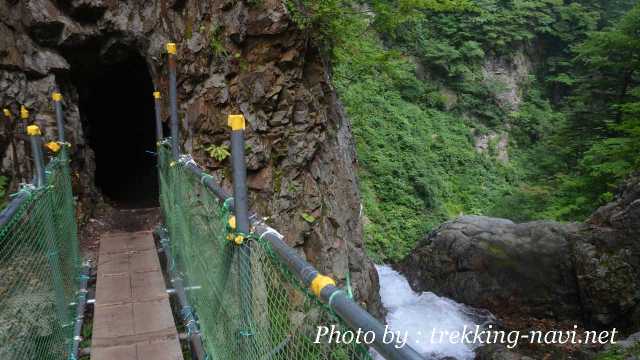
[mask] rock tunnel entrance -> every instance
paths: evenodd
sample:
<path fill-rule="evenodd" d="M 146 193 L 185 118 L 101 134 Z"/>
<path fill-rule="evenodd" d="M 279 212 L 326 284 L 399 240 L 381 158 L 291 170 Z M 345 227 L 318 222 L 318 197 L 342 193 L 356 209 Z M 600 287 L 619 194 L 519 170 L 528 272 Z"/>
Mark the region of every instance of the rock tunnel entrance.
<path fill-rule="evenodd" d="M 146 62 L 142 57 L 133 52 L 118 56 L 118 61 L 95 65 L 89 79 L 83 79 L 84 89 L 80 89 L 80 108 L 87 132 L 89 144 L 95 154 L 95 184 L 107 200 L 117 207 L 124 208 L 138 208 L 158 206 L 158 195 L 159 191 L 155 152 L 156 148 L 154 102 L 152 97 L 153 85 Z"/>

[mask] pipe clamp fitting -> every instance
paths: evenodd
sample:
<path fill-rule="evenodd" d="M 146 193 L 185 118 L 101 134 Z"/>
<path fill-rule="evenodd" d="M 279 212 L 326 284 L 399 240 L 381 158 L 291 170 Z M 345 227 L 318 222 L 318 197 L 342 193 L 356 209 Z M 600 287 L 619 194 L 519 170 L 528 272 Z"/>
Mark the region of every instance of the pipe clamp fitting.
<path fill-rule="evenodd" d="M 324 275 L 318 274 L 312 281 L 310 287 L 311 291 L 319 298 L 322 290 L 327 286 L 330 285 L 336 286 L 336 281 L 329 277 Z"/>

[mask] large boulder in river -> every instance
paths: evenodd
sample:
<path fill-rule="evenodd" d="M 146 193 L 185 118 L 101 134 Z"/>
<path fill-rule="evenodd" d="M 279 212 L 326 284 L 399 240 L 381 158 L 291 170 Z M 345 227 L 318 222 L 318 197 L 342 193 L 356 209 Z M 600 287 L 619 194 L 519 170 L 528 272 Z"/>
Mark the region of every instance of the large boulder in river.
<path fill-rule="evenodd" d="M 508 220 L 476 216 L 463 216 L 442 226 L 428 235 L 423 244 L 416 249 L 404 263 L 412 286 L 444 294 L 469 305 L 491 309 L 538 314 L 548 317 L 564 316 L 575 317 L 580 313 L 579 291 L 573 271 L 570 249 L 567 238 L 569 233 L 580 227 L 574 224 L 565 225 L 551 222 L 536 222 L 516 224 Z"/>
<path fill-rule="evenodd" d="M 585 223 L 564 224 L 555 222 L 541 221 L 518 224 L 508 220 L 477 216 L 464 216 L 444 224 L 429 234 L 399 266 L 407 276 L 415 290 L 434 292 L 473 306 L 486 308 L 497 314 L 581 321 L 596 327 L 615 326 L 625 329 L 637 329 L 640 325 L 640 204 L 640 178 L 635 177 L 625 184 L 616 201 L 601 208 Z"/>

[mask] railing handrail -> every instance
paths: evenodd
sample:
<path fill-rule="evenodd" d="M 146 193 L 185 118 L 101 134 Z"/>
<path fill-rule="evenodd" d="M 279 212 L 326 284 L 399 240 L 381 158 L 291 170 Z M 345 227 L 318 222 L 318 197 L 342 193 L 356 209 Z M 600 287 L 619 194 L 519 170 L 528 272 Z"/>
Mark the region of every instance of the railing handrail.
<path fill-rule="evenodd" d="M 392 360 L 423 360 L 424 358 L 408 344 L 400 348 L 395 347 L 395 342 L 383 343 L 385 326 L 346 294 L 339 286 L 327 285 L 320 293 L 319 300 L 332 309 L 353 330 L 362 329 L 362 332 L 373 331 L 376 335 L 371 346 L 387 359 Z M 316 276 L 321 274 L 314 266 L 299 256 L 296 251 L 284 241 L 284 236 L 263 221 L 254 213 L 249 216 L 254 235 L 268 241 L 278 258 L 287 268 L 293 274 L 308 288 Z M 234 211 L 232 198 L 230 194 L 225 190 L 203 169 L 194 161 L 190 154 L 181 155 L 181 160 L 186 168 L 198 178 L 202 179 L 201 183 L 213 193 L 220 202 L 227 204 L 232 212 Z M 163 146 L 164 142 L 159 145 Z"/>

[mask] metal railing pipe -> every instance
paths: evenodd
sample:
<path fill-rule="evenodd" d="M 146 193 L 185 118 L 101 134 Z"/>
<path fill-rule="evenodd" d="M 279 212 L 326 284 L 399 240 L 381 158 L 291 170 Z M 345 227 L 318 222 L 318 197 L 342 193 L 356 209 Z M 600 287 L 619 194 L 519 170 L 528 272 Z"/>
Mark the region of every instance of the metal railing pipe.
<path fill-rule="evenodd" d="M 393 342 L 386 345 L 383 341 L 385 326 L 377 320 L 339 288 L 333 285 L 326 285 L 320 293 L 320 300 L 330 306 L 351 329 L 356 329 L 360 328 L 364 331 L 372 331 L 376 334 L 372 347 L 387 359 L 394 360 L 424 360 L 424 358 L 408 344 L 399 349 L 395 347 Z M 255 215 L 251 215 L 250 219 L 254 234 L 267 241 L 278 258 L 306 287 L 310 287 L 315 279 L 321 274 L 315 267 L 299 256 L 295 250 L 286 243 L 280 233 L 263 222 Z M 202 179 L 202 183 L 222 202 L 229 200 L 229 194 L 217 184 L 211 176 L 207 176 L 206 172 L 194 162 L 190 162 L 185 165 L 197 178 Z"/>
<path fill-rule="evenodd" d="M 62 95 L 59 91 L 58 87 L 56 86 L 52 94 L 52 98 L 56 112 L 56 116 L 58 132 L 58 144 L 60 147 L 60 157 L 63 163 L 61 170 L 63 173 L 65 178 L 71 180 L 69 162 L 70 158 L 68 152 L 68 145 L 66 142 L 64 116 L 62 105 Z M 67 187 L 64 187 L 65 195 L 63 205 L 68 216 L 72 216 L 75 215 L 75 207 L 71 185 Z M 71 256 L 74 260 L 79 258 L 79 246 L 71 246 Z M 72 238 L 77 238 L 77 228 L 73 227 L 70 229 Z M 83 271 L 79 267 L 76 271 Z"/>
<path fill-rule="evenodd" d="M 36 125 L 30 125 L 25 128 L 30 141 L 32 156 L 33 156 L 34 168 L 35 184 L 38 188 L 44 186 L 46 182 L 46 176 L 44 168 L 44 161 L 41 143 L 41 129 Z M 21 113 L 21 118 L 26 122 L 29 116 L 29 112 L 22 106 Z"/>
<path fill-rule="evenodd" d="M 65 303 L 64 286 L 58 245 L 55 238 L 56 232 L 55 222 L 51 211 L 53 208 L 52 200 L 48 192 L 42 200 L 48 203 L 49 210 L 42 213 L 46 237 L 47 256 L 56 295 L 56 304 L 62 327 L 66 326 L 65 322 L 69 320 L 67 308 Z M 41 141 L 41 133 L 40 128 L 36 125 L 29 125 L 27 128 L 27 133 L 30 138 L 36 173 L 35 184 L 38 189 L 45 187 L 47 183 L 46 174 L 44 167 L 44 159 Z M 28 112 L 25 117 L 28 117 Z"/>
<path fill-rule="evenodd" d="M 186 168 L 190 170 L 197 178 L 201 179 L 201 181 L 210 191 L 214 193 L 219 200 L 224 201 L 232 198 L 230 194 L 220 186 L 217 182 L 195 163 L 190 162 L 186 164 Z M 230 205 L 233 206 L 233 204 Z"/>
<path fill-rule="evenodd" d="M 171 127 L 171 148 L 174 159 L 178 159 L 179 155 L 179 148 L 178 144 L 179 140 L 179 127 L 177 109 L 177 90 L 176 67 L 176 59 L 175 59 L 177 51 L 175 43 L 168 43 L 166 47 L 168 55 L 169 75 L 169 91 L 170 105 Z"/>
<path fill-rule="evenodd" d="M 158 145 L 162 141 L 163 137 L 163 131 L 161 117 L 161 93 L 157 90 L 153 92 L 155 111 L 156 138 Z"/>
<path fill-rule="evenodd" d="M 88 285 L 88 281 L 90 277 L 91 266 L 89 262 L 85 262 L 80 273 L 80 287 L 78 295 L 78 302 L 76 308 L 76 314 L 72 347 L 69 359 L 75 359 L 79 358 L 79 347 L 82 340 L 81 334 L 84 321 L 84 315 L 87 302 Z"/>
<path fill-rule="evenodd" d="M 251 346 L 253 314 L 252 313 L 252 301 L 253 293 L 251 266 L 251 252 L 250 243 L 247 241 L 250 230 L 250 226 L 248 210 L 248 196 L 245 153 L 245 140 L 244 136 L 245 126 L 245 120 L 243 115 L 229 115 L 228 120 L 228 124 L 231 128 L 232 132 L 231 137 L 231 149 L 234 195 L 234 203 L 237 231 L 235 242 L 239 245 L 240 256 L 239 260 L 240 272 L 240 290 L 243 327 L 243 350 L 248 353 Z"/>
<path fill-rule="evenodd" d="M 381 323 L 355 302 L 343 291 L 335 285 L 326 285 L 320 293 L 320 299 L 334 310 L 347 324 L 352 329 L 360 329 L 364 332 L 373 331 L 376 335 L 372 346 L 388 360 L 423 360 L 422 356 L 411 347 L 407 345 L 399 349 L 394 346 L 395 341 L 387 344 L 383 343 L 385 328 Z M 303 259 L 288 245 L 284 241 L 281 235 L 275 230 L 267 225 L 258 222 L 254 225 L 256 234 L 269 242 L 272 249 L 287 266 L 292 273 L 307 287 L 311 287 L 313 282 L 318 276 L 322 276 L 315 267 Z"/>
<path fill-rule="evenodd" d="M 25 202 L 29 198 L 29 194 L 24 192 L 18 192 L 15 196 L 9 203 L 0 213 L 0 229 L 4 228 L 18 211 L 19 211 Z"/>
<path fill-rule="evenodd" d="M 58 141 L 62 144 L 66 142 L 65 137 L 64 120 L 64 116 L 61 102 L 62 100 L 62 96 L 57 86 L 52 94 L 52 100 L 54 101 L 54 105 L 56 113 L 57 126 L 58 132 Z"/>
<path fill-rule="evenodd" d="M 191 306 L 186 295 L 183 279 L 176 271 L 174 266 L 170 265 L 174 260 L 171 252 L 169 235 L 164 228 L 158 227 L 155 231 L 160 241 L 167 263 L 167 268 L 174 291 L 181 309 L 181 314 L 184 326 L 187 328 L 192 351 L 198 360 L 203 360 L 207 359 L 203 344 L 202 337 Z"/>

